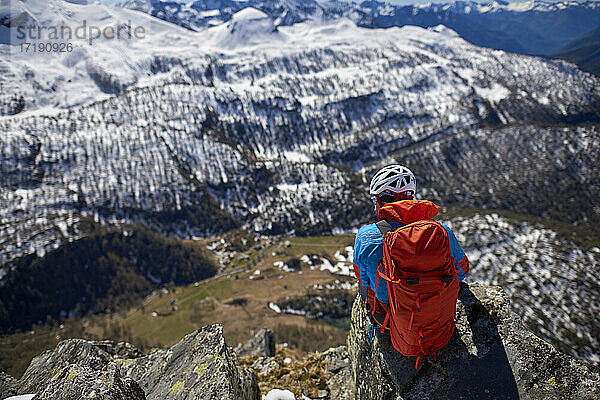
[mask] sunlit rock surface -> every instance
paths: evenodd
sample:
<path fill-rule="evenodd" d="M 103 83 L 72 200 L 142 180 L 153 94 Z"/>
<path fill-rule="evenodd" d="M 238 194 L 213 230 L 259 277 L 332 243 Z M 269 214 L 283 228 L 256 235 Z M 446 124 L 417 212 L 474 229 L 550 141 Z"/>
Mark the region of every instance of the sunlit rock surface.
<path fill-rule="evenodd" d="M 236 357 L 224 342 L 221 325 L 209 325 L 188 335 L 180 342 L 167 350 L 154 350 L 147 356 L 129 344 L 106 341 L 94 342 L 77 339 L 72 339 L 61 342 L 56 349 L 48 351 L 33 359 L 22 378 L 14 385 L 19 394 L 37 393 L 35 400 L 88 398 L 142 400 L 196 399 L 201 398 L 243 400 L 257 400 L 259 396 L 255 373 L 239 366 Z M 0 393 L 0 397 L 4 398 L 15 393 L 3 384 L 0 388 L 7 393 Z"/>

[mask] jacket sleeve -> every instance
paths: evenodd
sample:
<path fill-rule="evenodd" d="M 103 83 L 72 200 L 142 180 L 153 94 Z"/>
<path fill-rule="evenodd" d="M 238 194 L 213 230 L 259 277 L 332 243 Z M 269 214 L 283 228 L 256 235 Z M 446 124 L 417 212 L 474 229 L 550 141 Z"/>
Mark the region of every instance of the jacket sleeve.
<path fill-rule="evenodd" d="M 355 275 L 359 281 L 361 286 L 369 287 L 369 279 L 367 273 L 367 267 L 364 262 L 365 245 L 363 242 L 363 237 L 362 233 L 363 229 L 362 227 L 357 233 L 355 239 L 355 244 L 353 254 L 353 262 Z"/>
<path fill-rule="evenodd" d="M 443 225 L 448 232 L 452 256 L 457 267 L 459 271 L 458 275 L 460 283 L 468 276 L 470 268 L 469 261 L 467 257 L 451 229 L 447 226 Z"/>

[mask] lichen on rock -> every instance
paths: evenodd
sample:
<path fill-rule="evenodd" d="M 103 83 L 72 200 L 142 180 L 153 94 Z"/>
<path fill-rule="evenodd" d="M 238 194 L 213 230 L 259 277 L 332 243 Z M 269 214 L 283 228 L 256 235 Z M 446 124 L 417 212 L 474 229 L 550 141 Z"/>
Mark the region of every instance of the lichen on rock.
<path fill-rule="evenodd" d="M 144 392 L 136 382 L 128 378 L 121 377 L 118 367 L 112 363 L 105 371 L 97 371 L 85 366 L 80 366 L 76 364 L 72 364 L 44 386 L 40 392 L 33 398 L 36 400 L 92 400 L 147 400 Z"/>
<path fill-rule="evenodd" d="M 102 370 L 112 361 L 119 358 L 133 359 L 142 355 L 138 349 L 128 344 L 109 341 L 88 341 L 80 339 L 71 339 L 60 342 L 54 350 L 49 350 L 34 358 L 18 383 L 19 393 L 37 393 L 42 386 L 55 379 L 63 373 L 64 369 L 68 368 L 73 364 L 96 371 Z"/>
<path fill-rule="evenodd" d="M 188 335 L 180 342 L 167 350 L 158 350 L 148 355 L 135 359 L 131 364 L 121 363 L 121 369 L 125 376 L 129 377 L 139 383 L 146 393 L 148 400 L 181 399 L 212 399 L 253 400 L 258 398 L 258 388 L 255 375 L 239 367 L 236 356 L 227 346 L 223 337 L 222 326 L 218 325 L 211 325 L 200 329 Z"/>

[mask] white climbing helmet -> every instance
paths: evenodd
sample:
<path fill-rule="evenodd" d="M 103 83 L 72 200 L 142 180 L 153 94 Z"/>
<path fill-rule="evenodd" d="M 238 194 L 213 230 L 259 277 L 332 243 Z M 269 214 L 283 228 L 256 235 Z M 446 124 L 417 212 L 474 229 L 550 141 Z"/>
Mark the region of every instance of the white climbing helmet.
<path fill-rule="evenodd" d="M 416 189 L 416 180 L 414 174 L 407 168 L 398 164 L 393 164 L 380 169 L 373 177 L 370 184 L 370 195 L 375 196 L 387 190 L 394 193 L 401 193 L 411 191 L 406 195 L 414 196 Z"/>

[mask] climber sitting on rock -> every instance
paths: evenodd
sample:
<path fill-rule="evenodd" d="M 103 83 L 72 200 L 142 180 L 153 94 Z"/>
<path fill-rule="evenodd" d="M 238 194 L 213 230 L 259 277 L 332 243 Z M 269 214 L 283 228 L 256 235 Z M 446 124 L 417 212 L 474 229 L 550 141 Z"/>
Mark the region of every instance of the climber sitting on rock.
<path fill-rule="evenodd" d="M 430 201 L 415 201 L 416 179 L 408 168 L 397 164 L 384 167 L 375 174 L 370 184 L 370 193 L 379 222 L 362 227 L 356 234 L 353 260 L 355 274 L 359 280 L 360 293 L 372 323 L 371 329 L 379 329 L 381 333 L 388 334 L 395 349 L 406 356 L 416 356 L 416 369 L 421 356 L 434 354 L 449 342 L 455 327 L 454 321 L 459 284 L 469 273 L 469 262 L 451 229 L 445 225 L 431 219 L 439 213 L 439 207 Z"/>

